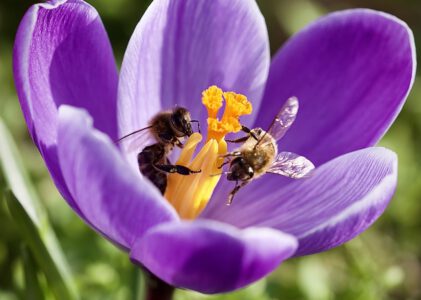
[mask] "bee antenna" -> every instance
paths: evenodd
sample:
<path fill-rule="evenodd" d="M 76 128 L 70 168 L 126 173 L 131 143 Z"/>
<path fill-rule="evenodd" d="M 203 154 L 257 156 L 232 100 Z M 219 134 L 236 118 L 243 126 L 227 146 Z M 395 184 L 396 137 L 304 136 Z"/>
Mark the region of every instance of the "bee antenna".
<path fill-rule="evenodd" d="M 152 128 L 154 126 L 149 126 L 144 128 L 143 128 L 132 132 L 122 137 L 115 141 L 115 143 L 119 143 L 120 142 L 126 138 L 131 136 L 137 133 L 144 131 L 144 130 Z"/>
<path fill-rule="evenodd" d="M 197 123 L 198 132 L 201 133 L 200 122 L 197 120 L 191 120 L 190 123 Z"/>

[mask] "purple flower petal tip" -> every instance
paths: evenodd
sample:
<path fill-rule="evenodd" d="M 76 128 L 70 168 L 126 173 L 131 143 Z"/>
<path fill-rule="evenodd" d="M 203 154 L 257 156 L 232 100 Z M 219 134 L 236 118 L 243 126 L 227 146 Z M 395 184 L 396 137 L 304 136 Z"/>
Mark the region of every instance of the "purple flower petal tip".
<path fill-rule="evenodd" d="M 57 157 L 56 147 L 57 139 L 57 107 L 62 104 L 68 104 L 87 109 L 94 119 L 95 126 L 115 138 L 117 134 L 116 112 L 116 102 L 118 75 L 110 43 L 102 23 L 95 9 L 83 1 L 77 0 L 55 1 L 33 5 L 26 13 L 18 29 L 14 47 L 13 62 L 15 83 L 19 99 L 28 128 L 32 138 L 39 149 L 45 161 L 53 179 L 61 193 L 75 211 L 83 215 L 70 195 L 61 173 Z"/>
<path fill-rule="evenodd" d="M 199 220 L 201 221 L 162 224 L 152 229 L 134 245 L 130 254 L 132 259 L 140 263 L 168 283 L 178 287 L 191 289 L 208 294 L 227 292 L 243 287 L 261 278 L 271 272 L 284 260 L 292 256 L 297 248 L 297 241 L 293 236 L 268 228 L 250 228 L 243 230 L 239 230 L 231 226 L 218 222 Z"/>
<path fill-rule="evenodd" d="M 388 14 L 367 9 L 355 9 L 332 13 L 316 21 L 291 38 L 273 59 L 264 97 L 257 121 L 264 128 L 270 123 L 273 112 L 279 110 L 285 100 L 294 95 L 300 100 L 300 111 L 294 125 L 282 141 L 283 148 L 305 156 L 318 165 L 348 152 L 375 145 L 388 129 L 399 113 L 411 89 L 415 76 L 416 62 L 414 38 L 412 32 L 404 22 Z"/>

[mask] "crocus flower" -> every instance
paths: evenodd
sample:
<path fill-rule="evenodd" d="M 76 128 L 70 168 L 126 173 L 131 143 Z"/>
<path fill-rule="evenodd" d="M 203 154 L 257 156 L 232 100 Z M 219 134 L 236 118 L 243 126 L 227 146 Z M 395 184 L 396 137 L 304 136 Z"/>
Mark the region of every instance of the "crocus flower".
<path fill-rule="evenodd" d="M 292 37 L 270 61 L 268 34 L 264 20 L 254 0 L 154 0 L 134 30 L 118 75 L 111 46 L 100 18 L 93 7 L 81 0 L 61 0 L 32 6 L 24 17 L 18 30 L 14 52 L 14 75 L 19 98 L 30 133 L 42 156 L 57 187 L 72 209 L 91 227 L 130 253 L 131 258 L 171 285 L 207 293 L 226 292 L 243 287 L 267 275 L 285 259 L 324 251 L 348 241 L 366 229 L 382 214 L 395 190 L 397 178 L 397 159 L 393 151 L 374 146 L 396 118 L 404 103 L 414 79 L 415 61 L 413 36 L 406 24 L 391 15 L 366 9 L 348 10 L 326 15 Z M 185 106 L 205 127 L 208 113 L 201 102 L 202 91 L 213 85 L 247 98 L 253 106 L 253 113 L 240 119 L 247 126 L 267 128 L 285 100 L 295 95 L 301 103 L 298 118 L 278 147 L 306 156 L 318 167 L 309 178 L 295 181 L 272 175 L 265 175 L 242 190 L 231 207 L 224 205 L 232 185 L 222 178 L 202 212 L 190 218 L 180 217 L 179 213 L 139 171 L 113 141 L 134 130 L 144 127 L 155 113 L 178 105 Z M 212 154 L 220 150 L 214 142 Z M 187 185 L 185 193 L 195 193 Z"/>

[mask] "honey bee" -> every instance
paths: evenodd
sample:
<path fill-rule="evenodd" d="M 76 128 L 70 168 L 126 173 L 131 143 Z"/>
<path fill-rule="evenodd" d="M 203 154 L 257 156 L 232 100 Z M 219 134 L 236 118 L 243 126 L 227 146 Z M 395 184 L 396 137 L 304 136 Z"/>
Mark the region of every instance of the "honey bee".
<path fill-rule="evenodd" d="M 167 184 L 167 173 L 177 173 L 183 175 L 187 175 L 201 172 L 200 170 L 196 171 L 180 165 L 175 165 L 170 163 L 168 156 L 175 146 L 183 148 L 182 140 L 186 137 L 190 137 L 193 133 L 191 123 L 197 123 L 199 132 L 200 132 L 199 122 L 196 120 L 192 120 L 189 111 L 185 108 L 181 107 L 177 107 L 172 110 L 159 113 L 149 122 L 149 126 L 135 131 L 122 137 L 117 141 L 120 142 L 136 135 L 138 138 L 143 133 L 151 134 L 156 143 L 145 147 L 138 153 L 137 158 L 138 166 L 141 173 L 146 177 L 164 194 Z"/>
<path fill-rule="evenodd" d="M 237 143 L 243 143 L 240 148 L 223 156 L 225 161 L 220 168 L 229 163 L 229 171 L 224 173 L 229 181 L 236 181 L 236 186 L 230 193 L 228 197 L 227 205 L 231 204 L 236 193 L 243 187 L 253 180 L 258 178 L 267 173 L 272 173 L 298 179 L 307 176 L 311 170 L 315 168 L 312 162 L 302 156 L 289 152 L 282 152 L 278 153 L 277 141 L 281 139 L 294 122 L 298 111 L 299 103 L 297 98 L 293 97 L 288 99 L 274 119 L 267 132 L 260 128 L 249 129 L 243 125 L 242 130 L 249 135 L 235 140 L 227 140 L 228 142 Z"/>

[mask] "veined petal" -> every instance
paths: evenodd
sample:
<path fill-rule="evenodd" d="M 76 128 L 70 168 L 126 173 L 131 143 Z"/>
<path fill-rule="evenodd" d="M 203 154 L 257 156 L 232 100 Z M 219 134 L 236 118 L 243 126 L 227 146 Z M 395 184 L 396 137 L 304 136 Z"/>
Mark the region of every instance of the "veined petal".
<path fill-rule="evenodd" d="M 218 222 L 199 220 L 201 221 L 162 224 L 148 231 L 145 236 L 136 243 L 131 252 L 131 258 L 143 265 L 163 280 L 175 286 L 190 289 L 209 294 L 227 292 L 247 285 L 259 279 L 275 269 L 282 261 L 293 255 L 298 243 L 295 238 L 279 231 L 267 228 L 249 228 L 245 230 L 239 230 L 231 226 Z"/>
<path fill-rule="evenodd" d="M 296 255 L 303 255 L 323 251 L 339 245 L 351 239 L 369 227 L 383 212 L 393 195 L 396 187 L 397 177 L 397 158 L 395 153 L 384 148 L 368 148 L 341 156 L 317 168 L 309 178 L 298 180 L 284 187 L 276 189 L 273 183 L 276 177 L 281 178 L 275 174 L 269 189 L 265 178 L 258 182 L 252 183 L 240 192 L 235 202 L 228 209 L 224 204 L 224 199 L 220 199 L 220 204 L 205 212 L 201 217 L 214 219 L 232 224 L 241 228 L 249 226 L 262 226 L 271 227 L 296 236 L 299 240 L 299 248 Z"/>
<path fill-rule="evenodd" d="M 103 133 L 92 128 L 92 120 L 85 111 L 68 106 L 61 106 L 59 110 L 58 143 L 58 152 L 60 164 L 65 179 L 70 191 L 78 206 L 90 224 L 113 241 L 126 248 L 130 249 L 134 241 L 142 236 L 148 229 L 162 222 L 178 220 L 178 216 L 168 202 L 164 199 L 156 188 L 133 171 L 123 158 L 111 140 Z"/>
<path fill-rule="evenodd" d="M 119 131 L 121 136 L 137 129 L 145 127 L 150 118 L 161 109 L 171 109 L 177 105 L 184 106 L 190 110 L 193 118 L 200 120 L 202 124 L 206 124 L 206 111 L 200 103 L 202 91 L 212 85 L 217 85 L 226 91 L 233 91 L 246 95 L 252 102 L 255 109 L 259 106 L 269 67 L 269 46 L 266 26 L 255 0 L 205 0 L 201 1 L 191 0 L 154 0 L 140 21 L 131 39 L 123 61 L 119 86 L 118 113 Z M 251 118 L 245 123 L 252 124 Z"/>
<path fill-rule="evenodd" d="M 416 61 L 414 39 L 411 31 L 404 22 L 389 14 L 366 9 L 357 9 L 333 13 L 317 21 L 290 39 L 275 57 L 272 63 L 269 77 L 257 124 L 266 128 L 285 100 L 292 96 L 297 96 L 300 102 L 300 110 L 294 125 L 279 145 L 285 150 L 294 152 L 307 157 L 317 166 L 333 158 L 348 152 L 374 145 L 384 134 L 397 116 L 412 86 L 415 75 Z"/>
<path fill-rule="evenodd" d="M 57 107 L 62 104 L 69 104 L 87 109 L 93 117 L 95 126 L 113 138 L 117 135 L 116 119 L 117 71 L 109 41 L 103 25 L 95 9 L 83 1 L 77 0 L 49 2 L 32 6 L 25 15 L 19 27 L 16 38 L 14 50 L 14 78 L 20 102 L 31 136 L 39 149 L 56 184 L 62 194 L 74 209 L 80 212 L 69 194 L 58 165 L 56 149 L 57 137 Z"/>

